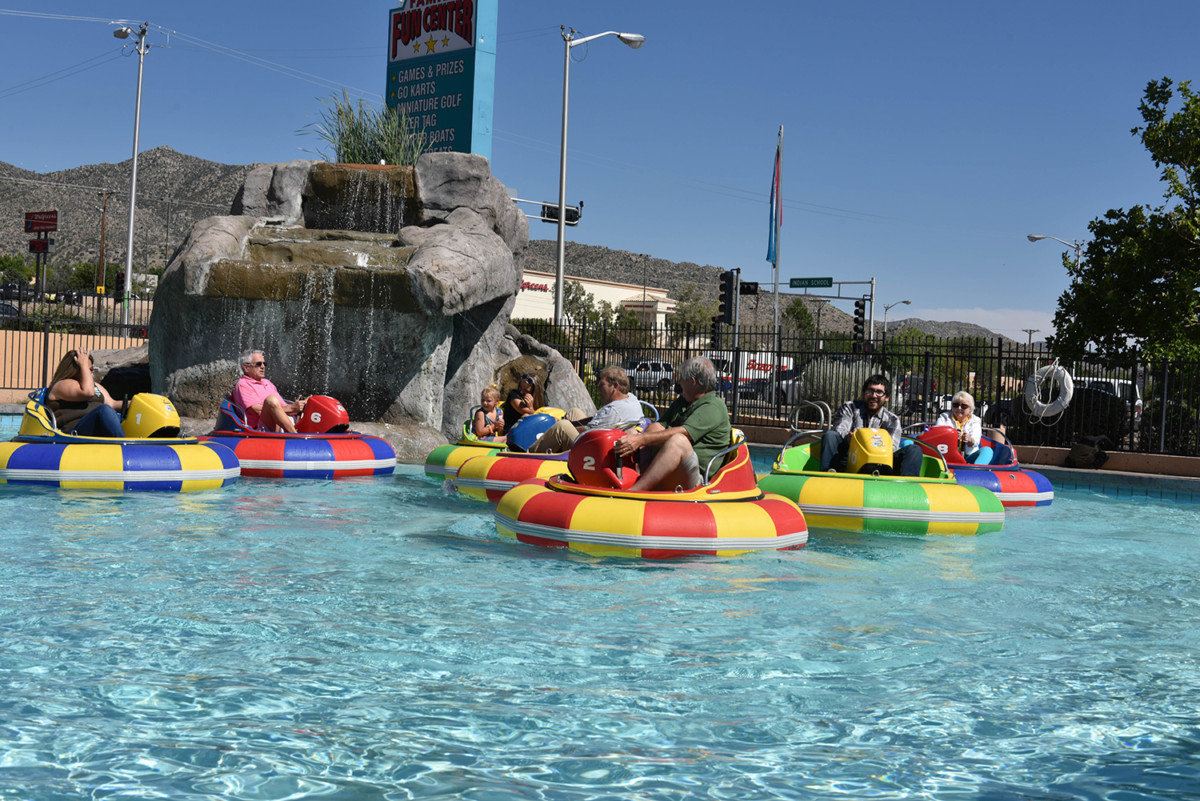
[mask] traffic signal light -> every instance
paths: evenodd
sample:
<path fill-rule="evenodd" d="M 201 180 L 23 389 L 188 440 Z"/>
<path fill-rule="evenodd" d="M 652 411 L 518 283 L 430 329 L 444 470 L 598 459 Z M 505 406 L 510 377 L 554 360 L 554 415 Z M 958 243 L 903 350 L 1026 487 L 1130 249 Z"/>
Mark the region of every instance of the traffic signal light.
<path fill-rule="evenodd" d="M 854 316 L 853 331 L 855 339 L 861 340 L 865 340 L 865 317 L 866 299 L 860 299 L 855 301 L 854 306 Z"/>
<path fill-rule="evenodd" d="M 711 337 L 710 344 L 712 348 L 720 348 L 720 329 L 721 317 L 718 315 L 712 318 L 710 336 Z"/>
<path fill-rule="evenodd" d="M 578 224 L 582 213 L 583 203 L 581 200 L 578 206 L 565 206 L 564 224 L 568 226 L 574 226 Z M 540 219 L 546 222 L 558 223 L 558 206 L 555 204 L 543 204 Z"/>
<path fill-rule="evenodd" d="M 735 320 L 735 305 L 737 301 L 737 275 L 735 271 L 722 271 L 718 318 L 722 323 L 733 324 Z"/>
<path fill-rule="evenodd" d="M 739 295 L 751 295 L 755 296 L 759 294 L 759 282 L 754 282 L 747 281 L 739 283 Z"/>

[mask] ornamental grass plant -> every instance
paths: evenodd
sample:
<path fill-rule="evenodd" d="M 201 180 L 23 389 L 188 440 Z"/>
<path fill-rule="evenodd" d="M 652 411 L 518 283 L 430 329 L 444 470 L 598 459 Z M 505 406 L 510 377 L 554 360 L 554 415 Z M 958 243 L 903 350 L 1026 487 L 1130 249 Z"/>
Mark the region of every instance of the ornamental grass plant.
<path fill-rule="evenodd" d="M 315 136 L 332 150 L 332 157 L 322 149 L 315 152 L 323 159 L 348 164 L 385 164 L 397 166 L 412 166 L 425 149 L 426 137 L 424 130 L 416 130 L 407 114 L 390 108 L 377 109 L 361 99 L 354 103 L 344 89 L 340 97 L 336 94 L 322 101 L 324 105 L 320 120 L 306 126 L 299 133 Z"/>

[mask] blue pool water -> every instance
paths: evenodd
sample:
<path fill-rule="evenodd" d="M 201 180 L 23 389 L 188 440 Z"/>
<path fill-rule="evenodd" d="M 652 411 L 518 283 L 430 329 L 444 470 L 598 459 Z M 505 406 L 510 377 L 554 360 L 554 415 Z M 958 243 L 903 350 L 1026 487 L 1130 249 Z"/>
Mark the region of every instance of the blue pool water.
<path fill-rule="evenodd" d="M 185 495 L 123 494 L 0 486 L 0 799 L 148 798 L 785 799 L 1193 799 L 1200 795 L 1200 626 L 1200 507 L 1062 491 L 1050 508 L 1012 511 L 1004 532 L 980 537 L 876 537 L 815 533 L 805 550 L 673 563 L 598 560 L 501 541 L 485 508 L 449 496 L 406 465 L 393 480 L 242 482 L 223 490 Z"/>

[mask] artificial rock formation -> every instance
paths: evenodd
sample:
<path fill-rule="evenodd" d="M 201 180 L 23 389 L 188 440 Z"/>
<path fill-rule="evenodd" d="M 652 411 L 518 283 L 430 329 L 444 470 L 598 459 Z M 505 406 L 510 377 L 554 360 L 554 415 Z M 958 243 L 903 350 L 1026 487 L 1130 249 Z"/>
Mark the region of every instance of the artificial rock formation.
<path fill-rule="evenodd" d="M 183 415 L 210 417 L 239 374 L 238 355 L 248 348 L 262 348 L 268 363 L 268 376 L 286 397 L 325 393 L 340 398 L 354 420 L 434 428 L 450 439 L 457 436 L 467 409 L 477 402 L 481 387 L 497 379 L 503 365 L 522 354 L 507 322 L 520 284 L 522 251 L 528 240 L 528 223 L 479 155 L 439 153 L 422 155 L 415 168 L 359 168 L 304 161 L 260 166 L 251 171 L 233 203 L 233 215 L 201 220 L 171 262 L 159 283 L 152 320 L 151 373 L 154 390 L 171 396 Z M 591 408 L 586 392 L 566 361 L 546 355 L 544 359 L 558 386 L 557 403 Z"/>

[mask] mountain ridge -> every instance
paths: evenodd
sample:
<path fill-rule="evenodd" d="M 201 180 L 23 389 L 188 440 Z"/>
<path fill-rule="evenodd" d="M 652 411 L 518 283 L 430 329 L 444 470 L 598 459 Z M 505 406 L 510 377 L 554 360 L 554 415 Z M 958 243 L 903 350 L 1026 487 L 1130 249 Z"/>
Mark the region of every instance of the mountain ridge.
<path fill-rule="evenodd" d="M 128 193 L 131 159 L 118 163 L 100 163 L 40 174 L 0 161 L 0 249 L 1 253 L 28 256 L 28 240 L 34 237 L 23 230 L 25 212 L 58 210 L 60 230 L 49 235 L 55 242 L 49 258 L 51 266 L 99 260 L 102 220 L 105 261 L 111 264 L 124 264 L 128 230 Z M 256 165 L 228 165 L 196 158 L 163 146 L 139 154 L 134 250 L 138 268 L 163 268 L 196 222 L 206 217 L 228 213 L 246 174 Z M 566 242 L 566 274 L 580 277 L 665 288 L 675 298 L 684 287 L 694 286 L 700 296 L 716 304 L 722 267 L 669 260 L 603 246 Z M 977 337 L 1009 339 L 973 323 L 932 321 L 912 318 L 888 321 L 890 332 L 909 326 L 936 337 Z M 532 239 L 524 254 L 525 268 L 554 274 L 557 262 L 557 240 Z M 742 296 L 742 321 L 759 319 L 768 325 L 773 317 L 772 295 L 765 289 L 759 297 Z M 853 317 L 828 303 L 819 301 L 821 330 L 850 333 Z M 781 309 L 801 294 L 780 292 Z"/>

